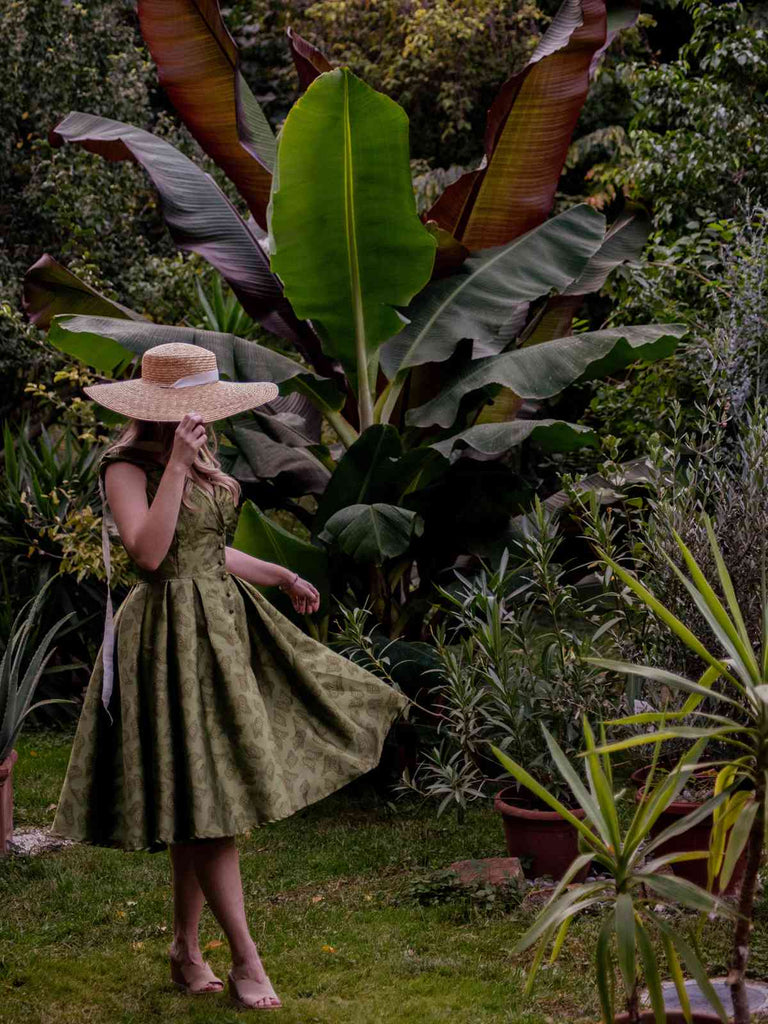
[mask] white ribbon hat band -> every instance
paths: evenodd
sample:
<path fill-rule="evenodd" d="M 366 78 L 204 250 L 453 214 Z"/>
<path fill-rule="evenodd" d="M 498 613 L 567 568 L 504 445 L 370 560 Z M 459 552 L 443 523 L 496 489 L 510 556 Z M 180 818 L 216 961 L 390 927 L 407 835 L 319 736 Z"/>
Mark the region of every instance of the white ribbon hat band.
<path fill-rule="evenodd" d="M 218 368 L 213 369 L 192 374 L 182 377 L 170 384 L 156 385 L 165 388 L 180 388 L 201 385 L 215 382 L 219 380 Z"/>

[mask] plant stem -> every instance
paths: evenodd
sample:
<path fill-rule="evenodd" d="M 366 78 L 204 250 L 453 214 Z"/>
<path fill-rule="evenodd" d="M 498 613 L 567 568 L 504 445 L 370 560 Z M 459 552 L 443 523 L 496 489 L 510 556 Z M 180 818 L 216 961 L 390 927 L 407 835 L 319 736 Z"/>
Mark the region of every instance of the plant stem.
<path fill-rule="evenodd" d="M 323 413 L 330 424 L 336 432 L 345 448 L 349 448 L 358 438 L 358 433 L 355 429 L 340 412 L 324 409 Z"/>
<path fill-rule="evenodd" d="M 678 264 L 661 261 L 657 261 L 647 260 L 644 265 L 666 268 L 679 272 L 688 273 L 698 278 L 711 287 L 721 292 L 730 298 L 732 293 L 718 284 L 713 280 L 707 277 L 699 271 L 694 268 Z"/>
<path fill-rule="evenodd" d="M 388 424 L 393 410 L 405 383 L 407 376 L 407 371 L 398 374 L 393 380 L 390 380 L 377 399 L 374 409 L 374 421 L 383 424 Z"/>
<path fill-rule="evenodd" d="M 632 992 L 628 995 L 626 1003 L 626 1009 L 629 1024 L 640 1024 L 639 986 L 636 980 Z"/>
<path fill-rule="evenodd" d="M 745 975 L 750 949 L 754 901 L 763 846 L 764 828 L 764 807 L 766 791 L 765 772 L 768 761 L 764 749 L 757 759 L 755 796 L 758 808 L 748 842 L 746 866 L 741 887 L 738 910 L 739 915 L 734 932 L 731 967 L 728 976 L 734 1011 L 734 1024 L 750 1024 L 750 1014 Z"/>

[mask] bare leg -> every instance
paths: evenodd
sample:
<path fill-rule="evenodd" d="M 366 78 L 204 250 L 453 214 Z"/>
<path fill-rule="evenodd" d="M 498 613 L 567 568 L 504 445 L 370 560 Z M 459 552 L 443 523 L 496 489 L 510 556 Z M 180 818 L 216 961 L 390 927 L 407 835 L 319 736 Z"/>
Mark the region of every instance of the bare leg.
<path fill-rule="evenodd" d="M 232 952 L 232 977 L 241 984 L 238 988 L 250 1006 L 279 1006 L 280 1002 L 263 967 L 255 944 L 250 934 L 245 913 L 238 853 L 233 836 L 220 839 L 210 840 L 194 845 L 192 857 L 201 888 L 211 909 L 226 935 Z"/>
<path fill-rule="evenodd" d="M 171 958 L 176 961 L 183 975 L 185 967 L 207 967 L 203 959 L 199 946 L 199 925 L 205 897 L 198 880 L 194 865 L 191 844 L 182 844 L 169 845 L 169 853 L 172 866 L 172 876 L 174 907 L 174 918 L 173 925 L 174 939 L 169 951 Z M 209 969 L 210 979 L 203 987 L 208 990 L 215 991 L 223 989 L 223 984 Z M 190 973 L 200 976 L 199 971 Z M 199 980 L 195 987 L 201 985 Z"/>

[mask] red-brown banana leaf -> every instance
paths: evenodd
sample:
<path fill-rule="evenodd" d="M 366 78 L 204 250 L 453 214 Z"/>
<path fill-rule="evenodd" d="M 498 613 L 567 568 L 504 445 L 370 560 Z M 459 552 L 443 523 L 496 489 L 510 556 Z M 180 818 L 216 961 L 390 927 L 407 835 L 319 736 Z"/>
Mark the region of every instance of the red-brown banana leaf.
<path fill-rule="evenodd" d="M 133 310 L 105 297 L 75 275 L 51 256 L 46 253 L 27 270 L 23 282 L 22 305 L 30 322 L 40 329 L 48 329 L 54 316 L 65 313 L 104 316 L 137 320 L 146 319 Z"/>
<path fill-rule="evenodd" d="M 503 85 L 489 111 L 485 139 L 485 166 L 466 174 L 446 189 L 427 215 L 472 250 L 503 245 L 541 223 L 550 212 L 571 137 L 589 88 L 589 73 L 593 57 L 606 41 L 606 8 L 604 0 L 565 0 L 526 67 Z"/>
<path fill-rule="evenodd" d="M 245 200 L 258 224 L 265 228 L 275 150 L 274 133 L 240 71 L 238 49 L 225 25 L 217 0 L 138 0 L 138 14 L 142 35 L 157 66 L 159 81 L 185 125 L 204 150 L 228 176 Z"/>
<path fill-rule="evenodd" d="M 324 72 L 332 70 L 332 66 L 322 52 L 299 35 L 289 26 L 286 31 L 291 53 L 302 90 L 306 90 L 318 75 Z"/>

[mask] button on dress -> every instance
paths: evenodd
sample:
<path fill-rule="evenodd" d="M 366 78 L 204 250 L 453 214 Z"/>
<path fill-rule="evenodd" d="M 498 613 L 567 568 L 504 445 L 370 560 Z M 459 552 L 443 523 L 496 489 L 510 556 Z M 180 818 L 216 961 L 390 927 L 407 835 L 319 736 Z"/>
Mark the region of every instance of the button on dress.
<path fill-rule="evenodd" d="M 174 842 L 233 835 L 288 816 L 331 793 L 378 764 L 387 732 L 408 703 L 404 695 L 371 673 L 308 636 L 249 583 L 225 570 L 225 547 L 238 519 L 231 493 L 218 485 L 213 496 L 197 486 L 191 490 L 192 509 L 181 505 L 174 537 L 166 557 L 156 571 L 136 570 L 139 577 L 114 616 L 114 676 L 109 718 L 101 702 L 103 671 L 101 648 L 88 685 L 51 833 L 94 845 L 155 852 Z M 141 451 L 124 449 L 101 458 L 100 474 L 111 461 L 128 460 L 146 470 L 148 501 L 154 496 L 164 468 Z"/>

